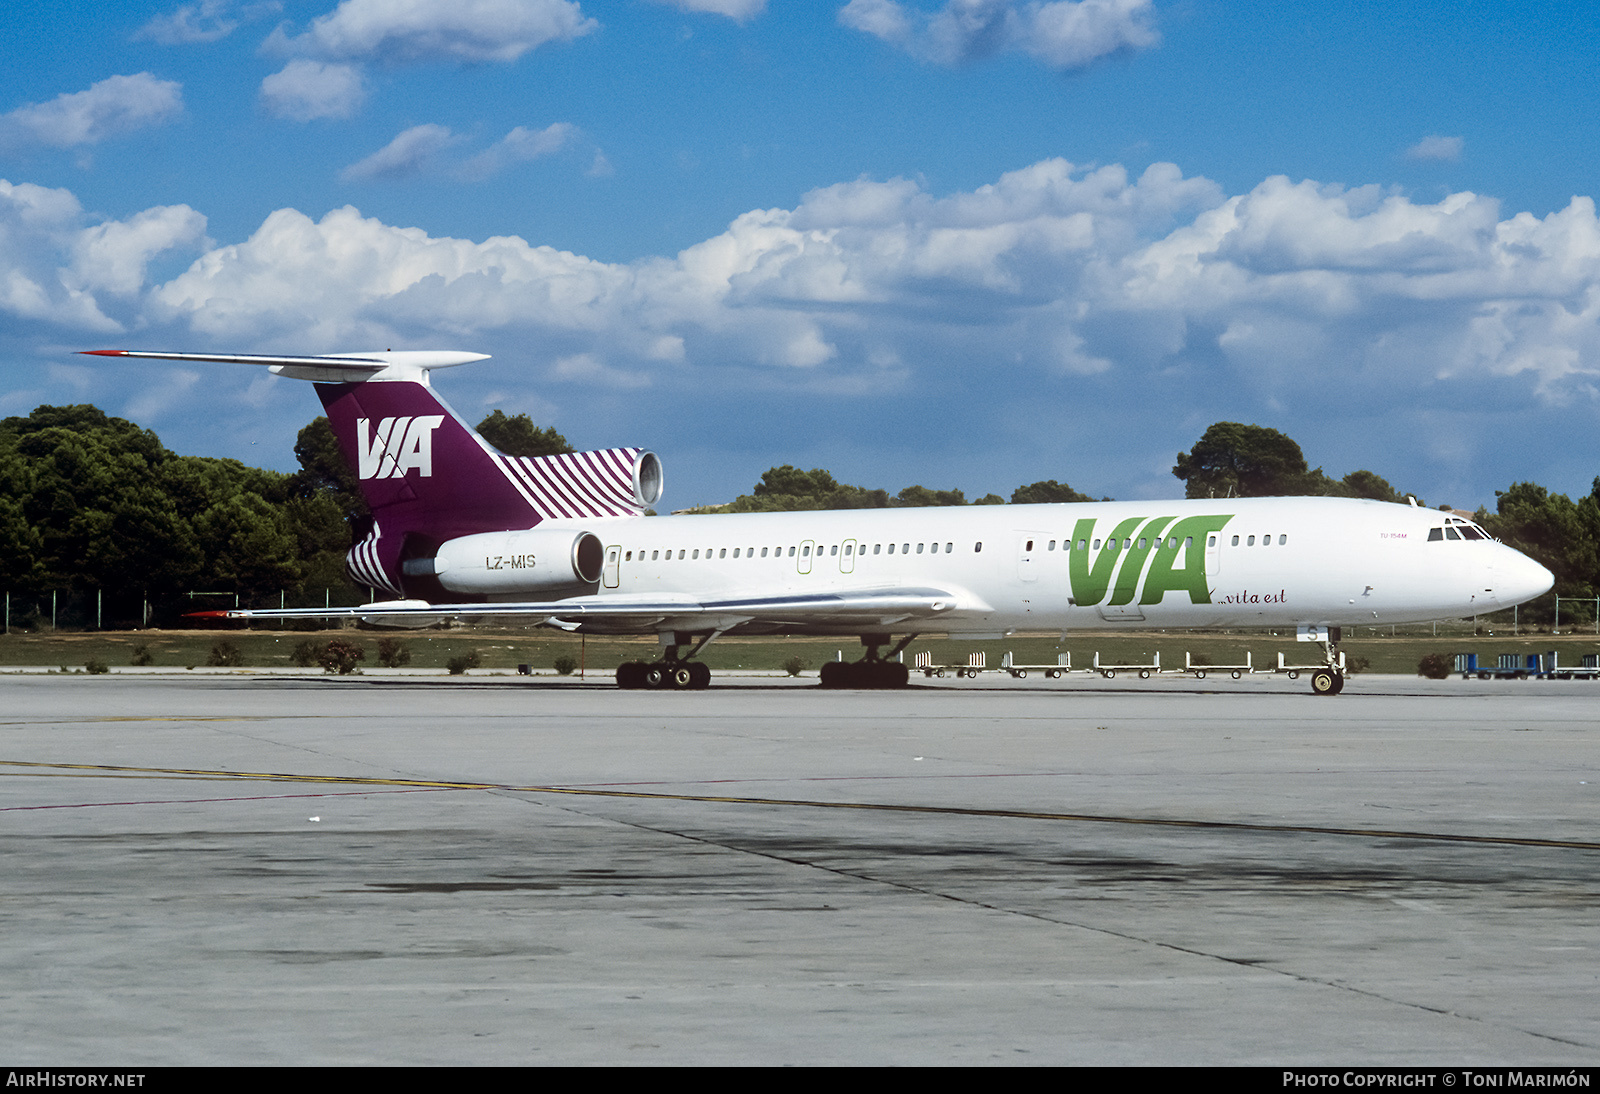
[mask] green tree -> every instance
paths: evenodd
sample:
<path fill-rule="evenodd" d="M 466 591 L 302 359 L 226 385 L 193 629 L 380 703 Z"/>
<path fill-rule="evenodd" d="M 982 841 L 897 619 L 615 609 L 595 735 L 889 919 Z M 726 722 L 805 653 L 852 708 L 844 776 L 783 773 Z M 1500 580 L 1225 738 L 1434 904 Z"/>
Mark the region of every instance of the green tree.
<path fill-rule="evenodd" d="M 1387 480 L 1370 471 L 1358 470 L 1345 475 L 1341 482 L 1345 496 L 1405 504 L 1407 500 L 1406 495 L 1395 490 Z"/>
<path fill-rule="evenodd" d="M 1248 497 L 1327 493 L 1326 479 L 1319 470 L 1311 473 L 1299 445 L 1278 430 L 1232 422 L 1218 422 L 1209 427 L 1190 453 L 1179 453 L 1172 473 L 1186 483 L 1186 498 L 1237 496 Z"/>
<path fill-rule="evenodd" d="M 571 453 L 575 449 L 553 427 L 543 428 L 535 426 L 526 413 L 509 417 L 497 408 L 477 425 L 476 431 L 501 452 L 511 456 L 530 457 Z"/>
<path fill-rule="evenodd" d="M 963 492 L 958 489 L 939 491 L 929 489 L 920 485 L 913 485 L 905 488 L 897 494 L 891 504 L 896 507 L 928 507 L 959 506 L 967 504 Z"/>
<path fill-rule="evenodd" d="M 1066 484 L 1059 483 L 1054 480 L 1047 480 L 1016 488 L 1011 498 L 1011 504 L 1071 503 L 1095 501 L 1092 497 L 1078 492 Z"/>

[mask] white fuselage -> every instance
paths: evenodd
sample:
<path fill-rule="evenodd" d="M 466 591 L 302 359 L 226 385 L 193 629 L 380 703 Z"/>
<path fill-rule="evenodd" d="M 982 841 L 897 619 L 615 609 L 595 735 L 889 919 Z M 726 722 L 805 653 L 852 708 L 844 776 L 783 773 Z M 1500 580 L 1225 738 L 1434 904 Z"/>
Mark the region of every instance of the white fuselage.
<path fill-rule="evenodd" d="M 599 596 L 771 597 L 840 591 L 932 589 L 950 594 L 957 605 L 926 628 L 966 635 L 1133 624 L 1156 627 L 1389 624 L 1466 616 L 1510 607 L 1548 590 L 1552 576 L 1543 567 L 1445 512 L 1348 498 L 1245 499 L 888 509 L 634 518 L 585 523 L 607 546 Z M 810 622 L 764 630 L 840 634 L 857 629 Z"/>

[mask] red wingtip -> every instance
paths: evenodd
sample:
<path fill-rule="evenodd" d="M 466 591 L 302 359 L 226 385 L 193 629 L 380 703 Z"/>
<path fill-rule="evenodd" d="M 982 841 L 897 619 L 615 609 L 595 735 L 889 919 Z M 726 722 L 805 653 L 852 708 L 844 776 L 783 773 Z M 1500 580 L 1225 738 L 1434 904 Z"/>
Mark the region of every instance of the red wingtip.
<path fill-rule="evenodd" d="M 230 618 L 230 612 L 223 610 L 206 610 L 197 612 L 185 613 L 185 618 L 209 619 Z"/>
<path fill-rule="evenodd" d="M 121 356 L 126 355 L 127 351 L 115 350 L 95 350 L 93 351 L 76 351 L 80 354 L 85 355 L 114 356 Z"/>

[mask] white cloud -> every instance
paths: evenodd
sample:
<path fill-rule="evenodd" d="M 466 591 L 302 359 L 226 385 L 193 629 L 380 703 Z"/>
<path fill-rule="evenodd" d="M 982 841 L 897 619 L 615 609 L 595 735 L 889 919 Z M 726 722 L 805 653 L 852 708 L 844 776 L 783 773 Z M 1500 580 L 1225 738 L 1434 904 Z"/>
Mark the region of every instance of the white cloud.
<path fill-rule="evenodd" d="M 441 152 L 461 140 L 446 127 L 430 123 L 412 127 L 400 133 L 385 147 L 344 169 L 339 177 L 347 181 L 363 181 L 377 179 L 400 179 L 420 174 L 433 166 Z"/>
<path fill-rule="evenodd" d="M 723 15 L 742 23 L 760 14 L 765 10 L 766 0 L 655 0 L 659 3 L 666 3 L 685 11 Z"/>
<path fill-rule="evenodd" d="M 36 144 L 61 148 L 98 143 L 104 140 L 175 119 L 183 111 L 181 84 L 144 72 L 129 76 L 111 76 L 80 92 L 62 94 L 48 102 L 25 105 L 0 117 L 0 145 Z"/>
<path fill-rule="evenodd" d="M 136 297 L 147 288 L 147 265 L 153 257 L 173 248 L 193 249 L 204 245 L 205 218 L 186 206 L 155 207 L 126 220 L 91 224 L 76 198 L 68 191 L 0 180 L 0 314 L 8 315 L 12 328 L 20 321 L 56 328 L 103 333 L 123 330 L 123 323 L 105 313 L 111 302 L 126 315 L 128 304 L 97 299 L 97 291 L 117 297 Z"/>
<path fill-rule="evenodd" d="M 1086 170 L 1048 159 L 971 191 L 939 196 L 906 179 L 849 181 L 808 193 L 794 209 L 753 210 L 679 255 L 610 264 L 507 236 L 477 241 L 433 237 L 339 208 L 316 222 L 294 210 L 275 211 L 247 241 L 207 250 L 187 271 L 158 286 L 147 283 L 150 256 L 200 244 L 204 221 L 185 207 L 151 210 L 112 224 L 90 226 L 70 193 L 25 185 L 0 188 L 0 309 L 15 317 L 88 331 L 135 323 L 242 349 L 271 343 L 315 353 L 372 344 L 539 345 L 548 378 L 606 388 L 692 389 L 765 373 L 817 384 L 879 383 L 889 361 L 894 383 L 931 384 L 992 375 L 1010 389 L 1056 375 L 1092 376 L 1137 394 L 1173 375 L 1207 390 L 1247 390 L 1284 405 L 1353 390 L 1385 406 L 1435 391 L 1456 400 L 1512 376 L 1546 405 L 1600 392 L 1600 222 L 1588 197 L 1546 217 L 1502 216 L 1493 200 L 1465 192 L 1428 204 L 1372 186 L 1353 189 L 1274 177 L 1237 196 L 1161 163 L 1132 178 L 1117 165 Z M 430 144 L 421 139 L 381 169 L 400 170 Z M 525 148 L 540 148 L 539 131 L 523 131 Z M 439 126 L 431 147 L 455 139 Z"/>
<path fill-rule="evenodd" d="M 452 61 L 467 63 L 495 62 L 509 63 L 545 43 L 575 39 L 596 30 L 599 23 L 583 15 L 578 4 L 563 0 L 345 0 L 332 12 L 315 19 L 304 33 L 291 37 L 280 27 L 264 44 L 263 50 L 335 60 L 369 59 L 392 63 Z"/>
<path fill-rule="evenodd" d="M 528 161 L 558 152 L 578 134 L 577 127 L 565 122 L 556 122 L 541 130 L 530 130 L 521 126 L 514 127 L 507 135 L 484 151 L 466 161 L 457 172 L 464 178 L 481 179 L 497 173 L 510 163 Z"/>
<path fill-rule="evenodd" d="M 149 40 L 166 45 L 176 45 L 213 42 L 227 36 L 243 22 L 254 20 L 281 11 L 282 5 L 274 0 L 270 2 L 237 5 L 230 0 L 200 0 L 200 2 L 181 6 L 171 13 L 154 17 L 133 35 L 136 40 Z"/>
<path fill-rule="evenodd" d="M 961 64 L 1004 52 L 1021 52 L 1058 69 L 1078 68 L 1116 52 L 1153 47 L 1160 39 L 1153 26 L 1152 0 L 975 0 L 949 0 L 936 12 L 929 12 L 890 0 L 852 0 L 837 13 L 842 24 L 875 36 L 923 60 L 946 65 Z"/>
<path fill-rule="evenodd" d="M 1464 139 L 1458 136 L 1453 137 L 1433 135 L 1425 137 L 1406 151 L 1406 158 L 1414 160 L 1455 162 L 1459 160 L 1464 148 Z"/>
<path fill-rule="evenodd" d="M 297 121 L 308 121 L 320 118 L 349 118 L 355 114 L 365 99 L 366 91 L 362 74 L 358 68 L 347 64 L 327 63 L 301 58 L 289 61 L 282 70 L 264 78 L 260 90 L 261 103 L 271 114 Z"/>

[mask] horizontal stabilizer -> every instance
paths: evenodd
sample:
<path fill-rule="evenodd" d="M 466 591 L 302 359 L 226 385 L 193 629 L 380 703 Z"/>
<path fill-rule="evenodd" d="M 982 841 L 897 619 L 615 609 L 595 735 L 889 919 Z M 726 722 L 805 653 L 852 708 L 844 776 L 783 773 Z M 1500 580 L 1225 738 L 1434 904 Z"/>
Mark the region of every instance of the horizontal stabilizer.
<path fill-rule="evenodd" d="M 462 351 L 382 351 L 314 356 L 298 356 L 243 354 L 213 354 L 159 351 L 96 350 L 79 352 L 86 355 L 131 358 L 262 365 L 277 374 L 291 378 L 325 382 L 356 382 L 372 379 L 394 379 L 419 380 L 430 369 L 450 367 L 487 359 L 489 355 Z"/>

